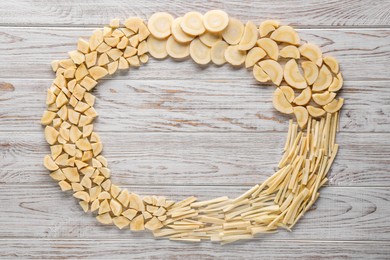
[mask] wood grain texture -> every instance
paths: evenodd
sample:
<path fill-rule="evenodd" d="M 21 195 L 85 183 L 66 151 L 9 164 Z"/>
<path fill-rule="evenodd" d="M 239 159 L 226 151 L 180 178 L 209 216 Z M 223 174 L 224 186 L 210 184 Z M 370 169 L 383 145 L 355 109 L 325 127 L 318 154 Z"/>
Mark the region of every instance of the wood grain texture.
<path fill-rule="evenodd" d="M 219 0 L 209 1 L 196 0 L 190 1 L 127 1 L 123 0 L 117 1 L 83 1 L 71 0 L 63 1 L 57 0 L 51 1 L 18 0 L 3 3 L 0 13 L 0 25 L 24 25 L 28 26 L 55 25 L 65 25 L 78 26 L 107 24 L 109 20 L 115 17 L 123 19 L 133 16 L 139 16 L 146 19 L 156 11 L 166 11 L 176 16 L 184 15 L 186 12 L 194 10 L 204 12 L 214 9 L 224 9 L 232 16 L 245 20 L 251 20 L 258 22 L 267 19 L 275 19 L 298 26 L 390 26 L 390 5 L 389 1 L 371 0 L 360 0 L 334 1 L 330 0 L 320 1 L 311 0 L 305 1 L 294 0 L 290 1 L 276 0 L 261 0 L 239 1 L 230 0 L 224 1 Z"/>
<path fill-rule="evenodd" d="M 6 28 L 0 28 L 0 60 L 0 78 L 42 78 L 53 79 L 53 74 L 49 65 L 52 60 L 68 58 L 67 52 L 75 49 L 78 38 L 90 36 L 94 28 L 54 28 L 50 27 L 38 28 Z M 345 29 L 341 30 L 329 29 L 303 29 L 298 31 L 302 39 L 318 44 L 324 53 L 335 56 L 340 62 L 342 71 L 346 81 L 371 80 L 390 80 L 390 74 L 386 69 L 390 56 L 390 29 Z M 196 80 L 205 79 L 212 80 L 241 79 L 248 78 L 250 73 L 243 69 L 233 69 L 227 65 L 220 67 L 212 65 L 205 67 L 198 66 L 192 60 L 188 59 L 182 62 L 173 62 L 170 58 L 162 62 L 151 59 L 146 66 L 115 75 L 115 79 L 140 79 L 144 80 L 151 79 L 189 79 Z M 371 71 L 376 73 L 369 73 Z"/>

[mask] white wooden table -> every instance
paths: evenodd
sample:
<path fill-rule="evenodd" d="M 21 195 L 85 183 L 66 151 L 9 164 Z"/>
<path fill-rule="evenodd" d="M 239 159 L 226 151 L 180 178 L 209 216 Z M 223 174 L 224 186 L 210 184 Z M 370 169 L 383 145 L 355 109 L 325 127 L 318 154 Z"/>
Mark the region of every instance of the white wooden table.
<path fill-rule="evenodd" d="M 307 1 L 259 0 L 237 1 L 142 1 L 14 0 L 2 2 L 0 10 L 0 258 L 108 258 L 143 258 L 198 259 L 202 258 L 315 259 L 321 258 L 352 259 L 384 259 L 390 257 L 390 72 L 390 0 Z M 250 19 L 259 24 L 262 20 L 273 18 L 295 26 L 303 39 L 319 44 L 325 53 L 333 55 L 340 61 L 345 78 L 345 85 L 342 94 L 346 101 L 341 118 L 341 131 L 337 138 L 341 148 L 329 177 L 330 183 L 321 190 L 321 197 L 291 233 L 283 232 L 225 246 L 210 243 L 192 244 L 153 239 L 150 233 L 134 233 L 100 225 L 93 217 L 84 213 L 70 194 L 62 193 L 42 165 L 43 156 L 50 151 L 44 140 L 39 120 L 44 109 L 45 92 L 53 77 L 49 64 L 51 60 L 65 58 L 67 51 L 74 49 L 78 38 L 88 36 L 94 28 L 107 24 L 111 18 L 125 18 L 136 15 L 146 19 L 155 11 L 167 11 L 177 16 L 194 9 L 203 12 L 218 7 L 245 21 Z M 203 199 L 224 195 L 235 196 L 255 183 L 262 181 L 275 170 L 287 130 L 287 118 L 274 111 L 271 102 L 273 87 L 256 83 L 245 69 L 233 70 L 227 66 L 200 68 L 188 60 L 180 63 L 169 60 L 158 62 L 152 60 L 145 66 L 104 81 L 95 92 L 97 96 L 96 108 L 100 116 L 96 125 L 105 145 L 104 153 L 111 166 L 114 182 L 140 194 L 162 194 L 177 200 L 191 194 Z"/>

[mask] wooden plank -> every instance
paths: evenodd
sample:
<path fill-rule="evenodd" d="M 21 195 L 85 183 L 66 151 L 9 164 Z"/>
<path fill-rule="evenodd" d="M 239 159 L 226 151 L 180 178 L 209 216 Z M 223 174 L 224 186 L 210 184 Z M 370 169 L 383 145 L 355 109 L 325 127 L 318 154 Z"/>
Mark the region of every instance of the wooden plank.
<path fill-rule="evenodd" d="M 224 9 L 232 16 L 245 20 L 249 19 L 258 22 L 264 19 L 277 19 L 287 23 L 303 26 L 386 26 L 390 24 L 390 19 L 388 15 L 390 11 L 390 4 L 386 1 L 373 0 L 321 1 L 310 0 L 302 2 L 298 0 L 288 1 L 279 0 L 267 1 L 254 0 L 248 1 L 218 1 L 204 2 L 199 0 L 180 2 L 182 1 L 117 1 L 113 2 L 108 0 L 93 2 L 93 3 L 74 0 L 62 1 L 57 0 L 48 2 L 44 1 L 20 0 L 4 2 L 0 11 L 0 25 L 14 25 L 39 26 L 48 24 L 53 25 L 75 25 L 106 24 L 113 18 L 120 18 L 124 19 L 131 16 L 138 16 L 145 18 L 158 11 L 166 11 L 177 16 L 193 10 L 204 12 L 214 9 Z"/>
<path fill-rule="evenodd" d="M 274 172 L 278 162 L 281 158 L 281 153 L 286 133 L 223 133 L 219 134 L 211 133 L 120 133 L 105 133 L 101 135 L 104 145 L 104 154 L 108 160 L 113 174 L 113 179 L 121 185 L 179 185 L 185 183 L 189 185 L 253 185 L 264 180 Z M 339 152 L 329 176 L 331 186 L 390 186 L 390 176 L 386 170 L 390 162 L 390 134 L 356 134 L 340 133 L 337 140 L 340 145 Z M 7 133 L 0 136 L 0 183 L 13 184 L 51 184 L 52 181 L 43 165 L 43 156 L 51 153 L 41 133 L 25 133 L 18 135 Z"/>
<path fill-rule="evenodd" d="M 50 70 L 50 62 L 55 59 L 66 59 L 68 51 L 75 49 L 78 38 L 90 36 L 94 28 L 9 28 L 0 28 L 0 73 L 0 78 L 53 78 L 53 74 Z M 389 80 L 390 76 L 386 69 L 390 55 L 390 29 L 345 29 L 341 30 L 329 29 L 303 29 L 298 31 L 302 39 L 318 44 L 325 54 L 334 55 L 340 62 L 345 79 L 350 81 L 367 80 Z M 132 79 L 175 79 L 214 79 L 247 78 L 251 74 L 244 69 L 234 69 L 227 65 L 222 67 L 213 66 L 201 67 L 188 59 L 182 62 L 174 62 L 170 60 L 162 62 L 151 59 L 146 67 L 134 70 L 130 74 Z M 129 73 L 125 72 L 114 76 L 118 79 L 123 78 L 128 79 Z"/>
<path fill-rule="evenodd" d="M 148 232 L 132 233 L 128 230 L 120 230 L 112 226 L 101 226 L 91 214 L 84 213 L 76 200 L 68 193 L 64 193 L 54 185 L 28 186 L 0 185 L 0 200 L 2 204 L 2 210 L 0 214 L 0 221 L 5 228 L 0 230 L 1 239 L 24 238 L 75 238 L 90 239 L 101 238 L 104 233 L 104 239 L 151 238 L 152 234 Z M 388 222 L 390 215 L 390 209 L 387 205 L 390 194 L 390 188 L 345 188 L 327 187 L 322 189 L 320 199 L 312 209 L 301 219 L 292 232 L 282 230 L 278 233 L 266 235 L 266 239 L 280 239 L 338 241 L 362 241 L 389 240 L 390 229 Z M 169 198 L 178 200 L 191 195 L 199 196 L 199 199 L 208 199 L 225 195 L 236 196 L 248 189 L 249 187 L 236 187 L 200 186 L 191 187 L 187 186 L 128 186 L 127 188 L 142 195 L 163 195 Z"/>
<path fill-rule="evenodd" d="M 100 115 L 95 127 L 100 132 L 122 131 L 131 132 L 147 132 L 151 131 L 176 132 L 255 132 L 276 131 L 287 132 L 289 116 L 285 116 L 274 109 L 272 103 L 272 94 L 275 88 L 269 85 L 262 87 L 251 79 L 241 80 L 220 80 L 216 81 L 208 80 L 193 81 L 185 80 L 121 80 L 103 81 L 94 92 L 97 97 L 95 107 Z M 390 132 L 390 96 L 389 81 L 377 81 L 375 82 L 346 82 L 345 86 L 340 95 L 346 99 L 341 116 L 341 131 L 346 132 Z M 0 83 L 0 131 L 26 131 L 33 132 L 42 131 L 38 124 L 45 107 L 46 90 L 50 85 L 50 80 L 26 80 L 8 79 Z"/>
<path fill-rule="evenodd" d="M 0 257 L 7 259 L 19 258 L 28 259 L 66 259 L 70 258 L 85 259 L 158 259 L 162 258 L 167 259 L 241 259 L 244 253 L 252 258 L 269 259 L 319 259 L 325 257 L 328 259 L 386 259 L 390 253 L 390 242 L 386 241 L 370 242 L 361 241 L 357 242 L 343 241 L 344 242 L 332 241 L 301 241 L 271 240 L 260 238 L 255 240 L 229 244 L 228 246 L 221 246 L 217 244 L 208 243 L 192 244 L 161 240 L 157 241 L 133 238 L 109 240 L 101 238 L 92 240 L 38 239 L 31 240 L 27 239 L 7 240 L 0 240 Z"/>

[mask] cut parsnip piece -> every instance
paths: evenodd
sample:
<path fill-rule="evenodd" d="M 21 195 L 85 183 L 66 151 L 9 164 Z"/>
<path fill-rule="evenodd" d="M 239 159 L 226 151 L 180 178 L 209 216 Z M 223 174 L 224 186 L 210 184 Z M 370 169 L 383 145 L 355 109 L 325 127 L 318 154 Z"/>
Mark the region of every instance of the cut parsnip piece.
<path fill-rule="evenodd" d="M 209 47 L 211 47 L 216 43 L 222 40 L 222 36 L 221 35 L 217 33 L 213 33 L 206 31 L 206 32 L 199 36 L 199 38 L 202 42 L 203 43 Z"/>
<path fill-rule="evenodd" d="M 238 45 L 230 45 L 232 46 L 228 46 L 225 52 L 224 56 L 227 62 L 234 66 L 238 66 L 242 65 L 245 61 L 246 53 L 246 51 L 244 51 L 240 50 Z"/>
<path fill-rule="evenodd" d="M 299 45 L 300 43 L 300 38 L 295 30 L 290 26 L 282 26 L 273 31 L 270 37 L 272 39 L 279 42 L 283 42 L 295 45 Z"/>
<path fill-rule="evenodd" d="M 288 101 L 283 92 L 280 88 L 276 88 L 275 92 L 273 94 L 273 105 L 275 109 L 282 113 L 288 114 L 292 114 L 294 111 L 293 112 L 293 107 Z"/>
<path fill-rule="evenodd" d="M 271 32 L 272 32 L 278 28 L 279 26 L 279 22 L 274 20 L 267 20 L 263 22 L 262 22 L 259 27 L 259 32 L 261 37 L 265 37 L 266 36 Z"/>
<path fill-rule="evenodd" d="M 95 218 L 102 224 L 106 224 L 104 225 L 112 224 L 112 220 L 113 222 L 111 215 L 107 212 L 108 213 L 100 214 Z"/>
<path fill-rule="evenodd" d="M 281 65 L 277 62 L 273 60 L 263 60 L 258 63 L 259 65 L 270 78 L 272 82 L 278 86 L 279 86 L 283 78 L 283 69 Z"/>
<path fill-rule="evenodd" d="M 181 21 L 180 25 L 183 31 L 188 34 L 191 35 L 196 36 L 200 35 L 204 33 L 206 29 L 203 23 L 203 16 L 201 13 L 192 11 L 194 12 L 189 12 L 184 15 L 182 20 Z"/>
<path fill-rule="evenodd" d="M 128 226 L 130 223 L 130 222 L 126 217 L 121 216 L 113 218 L 113 222 L 119 229 L 123 229 L 123 228 Z"/>
<path fill-rule="evenodd" d="M 138 35 L 139 41 L 141 42 L 147 39 L 147 38 L 150 34 L 150 32 L 147 27 L 142 21 L 139 26 Z"/>
<path fill-rule="evenodd" d="M 303 70 L 306 81 L 309 85 L 311 85 L 315 82 L 318 77 L 319 71 L 318 67 L 314 62 L 310 61 L 304 61 L 300 63 Z"/>
<path fill-rule="evenodd" d="M 211 49 L 200 41 L 199 38 L 196 38 L 191 42 L 190 47 L 190 55 L 191 57 L 197 64 L 204 65 L 210 62 L 211 60 Z"/>
<path fill-rule="evenodd" d="M 324 106 L 331 102 L 335 97 L 336 95 L 337 94 L 332 92 L 326 91 L 322 93 L 317 93 L 312 95 L 314 102 L 321 106 Z"/>
<path fill-rule="evenodd" d="M 47 125 L 51 124 L 53 120 L 56 116 L 57 114 L 55 112 L 49 111 L 45 111 L 42 117 L 41 118 L 41 124 L 43 125 Z"/>
<path fill-rule="evenodd" d="M 59 168 L 58 166 L 51 157 L 52 156 L 46 155 L 44 158 L 44 165 L 48 170 L 53 171 L 58 170 Z"/>
<path fill-rule="evenodd" d="M 194 36 L 186 34 L 182 29 L 180 25 L 182 20 L 182 17 L 178 17 L 172 22 L 171 29 L 172 36 L 174 37 L 176 41 L 183 43 L 187 43 L 193 40 L 194 38 Z"/>
<path fill-rule="evenodd" d="M 316 118 L 322 117 L 327 112 L 321 108 L 316 107 L 312 106 L 311 107 L 310 105 L 306 107 L 308 112 L 309 113 L 311 117 Z"/>
<path fill-rule="evenodd" d="M 59 133 L 54 127 L 50 126 L 46 126 L 45 128 L 44 135 L 47 142 L 51 145 L 55 144 L 59 135 Z"/>
<path fill-rule="evenodd" d="M 219 65 L 226 63 L 226 60 L 224 55 L 226 50 L 229 45 L 224 41 L 219 41 L 221 42 L 218 42 L 211 47 L 211 59 L 214 64 Z"/>
<path fill-rule="evenodd" d="M 248 68 L 253 66 L 259 61 L 267 55 L 265 51 L 262 48 L 258 47 L 254 47 L 248 52 L 245 61 L 245 67 Z"/>
<path fill-rule="evenodd" d="M 301 106 L 297 106 L 293 108 L 294 113 L 296 117 L 298 124 L 301 128 L 301 129 L 305 128 L 306 124 L 307 124 L 308 120 L 309 117 L 308 112 L 305 107 Z"/>
<path fill-rule="evenodd" d="M 142 214 L 140 215 L 139 215 L 132 220 L 130 224 L 130 229 L 133 231 L 137 231 L 144 230 L 144 218 Z"/>
<path fill-rule="evenodd" d="M 159 12 L 155 13 L 149 18 L 148 23 L 148 29 L 151 34 L 156 38 L 161 39 L 167 38 L 171 33 L 171 26 L 174 19 L 169 13 L 163 12 Z"/>
<path fill-rule="evenodd" d="M 341 89 L 343 85 L 343 78 L 341 74 L 341 72 L 337 74 L 336 77 L 334 77 L 332 82 L 328 89 L 330 91 L 335 92 Z"/>
<path fill-rule="evenodd" d="M 302 91 L 293 101 L 296 105 L 302 106 L 308 104 L 311 99 L 312 93 L 312 92 L 310 87 L 308 87 L 303 90 Z"/>
<path fill-rule="evenodd" d="M 342 98 L 337 99 L 339 100 L 335 99 L 331 102 L 323 107 L 324 110 L 329 113 L 334 113 L 340 110 L 343 105 L 344 99 Z"/>
<path fill-rule="evenodd" d="M 98 79 L 102 78 L 108 74 L 108 71 L 104 68 L 99 66 L 95 66 L 93 67 L 88 70 L 90 75 L 91 75 L 94 80 L 98 80 Z"/>
<path fill-rule="evenodd" d="M 297 89 L 303 89 L 307 87 L 307 84 L 305 79 L 302 75 L 299 70 L 298 65 L 295 59 L 291 59 L 285 64 L 284 71 L 284 78 L 287 83 L 291 86 Z"/>
<path fill-rule="evenodd" d="M 239 43 L 243 35 L 245 26 L 244 25 L 240 20 L 233 18 L 229 18 L 228 26 L 225 29 L 222 33 L 222 36 L 225 41 L 229 44 L 231 45 L 235 45 Z"/>
<path fill-rule="evenodd" d="M 147 41 L 147 45 L 149 52 L 151 56 L 157 59 L 163 59 L 167 57 L 168 55 L 166 48 L 167 43 L 167 39 L 158 39 L 156 38 L 151 35 L 151 36 L 148 37 Z"/>
<path fill-rule="evenodd" d="M 245 26 L 244 32 L 242 37 L 239 43 L 239 50 L 249 50 L 254 47 L 258 38 L 258 33 L 256 25 L 251 21 L 248 21 Z"/>
<path fill-rule="evenodd" d="M 279 53 L 281 57 L 285 58 L 289 58 L 298 59 L 300 58 L 300 54 L 299 50 L 296 46 L 290 45 L 288 46 L 287 46 L 282 49 L 281 49 Z"/>
<path fill-rule="evenodd" d="M 332 83 L 333 79 L 332 73 L 330 71 L 327 66 L 322 66 L 319 72 L 318 78 L 316 80 L 313 84 L 312 89 L 315 92 L 323 91 L 327 89 L 330 85 Z"/>
<path fill-rule="evenodd" d="M 138 17 L 133 17 L 126 19 L 124 22 L 125 27 L 129 29 L 135 33 L 138 32 L 139 27 L 141 23 L 143 23 L 142 19 Z"/>
<path fill-rule="evenodd" d="M 255 64 L 253 68 L 253 75 L 257 81 L 262 82 L 267 82 L 271 80 L 270 78 L 259 65 Z"/>
<path fill-rule="evenodd" d="M 170 36 L 167 41 L 166 45 L 166 49 L 169 56 L 176 59 L 182 59 L 190 55 L 190 44 L 186 43 L 180 43 L 175 40 L 173 36 Z"/>
<path fill-rule="evenodd" d="M 305 57 L 316 64 L 316 65 L 320 67 L 322 64 L 322 52 L 320 48 L 316 45 L 311 43 L 307 43 L 302 45 L 299 47 L 299 50 L 302 56 Z"/>
<path fill-rule="evenodd" d="M 206 13 L 203 18 L 203 22 L 206 29 L 210 32 L 216 33 L 222 31 L 227 27 L 229 20 L 227 13 L 221 10 L 211 10 Z"/>
<path fill-rule="evenodd" d="M 335 57 L 329 56 L 325 56 L 327 57 L 323 57 L 323 61 L 330 69 L 334 74 L 338 74 L 339 72 L 339 64 Z"/>
<path fill-rule="evenodd" d="M 280 88 L 283 92 L 285 96 L 289 103 L 292 103 L 295 98 L 295 93 L 293 89 L 291 87 L 287 86 L 280 86 Z"/>
<path fill-rule="evenodd" d="M 258 40 L 257 41 L 257 45 L 265 51 L 270 58 L 274 60 L 278 60 L 279 54 L 279 49 L 277 43 L 271 39 L 267 38 L 262 38 Z"/>
<path fill-rule="evenodd" d="M 84 62 L 85 61 L 85 57 L 83 53 L 77 50 L 73 51 L 68 52 L 68 53 L 70 57 L 73 61 L 76 64 L 80 64 Z"/>

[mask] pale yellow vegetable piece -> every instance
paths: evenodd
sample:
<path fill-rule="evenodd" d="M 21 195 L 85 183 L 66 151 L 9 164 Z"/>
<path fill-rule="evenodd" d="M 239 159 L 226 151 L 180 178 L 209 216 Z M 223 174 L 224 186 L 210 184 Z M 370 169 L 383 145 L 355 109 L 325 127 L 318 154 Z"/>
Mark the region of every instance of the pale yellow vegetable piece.
<path fill-rule="evenodd" d="M 244 32 L 242 37 L 238 45 L 240 50 L 249 50 L 255 46 L 258 38 L 258 33 L 256 25 L 251 21 L 248 21 L 245 26 Z"/>
<path fill-rule="evenodd" d="M 153 217 L 152 219 L 148 221 L 145 225 L 145 228 L 154 231 L 152 230 L 156 230 L 164 226 L 163 225 L 156 217 Z"/>
<path fill-rule="evenodd" d="M 285 96 L 288 101 L 288 102 L 292 103 L 295 98 L 295 93 L 293 89 L 291 87 L 287 86 L 280 86 L 280 88 L 283 92 Z"/>
<path fill-rule="evenodd" d="M 106 225 L 111 224 L 112 224 L 112 220 L 113 222 L 112 218 L 108 212 L 107 213 L 101 214 L 97 216 L 96 217 L 97 220 L 101 223 Z"/>
<path fill-rule="evenodd" d="M 322 64 L 323 59 L 322 58 L 322 52 L 320 48 L 316 45 L 311 43 L 307 43 L 302 45 L 299 47 L 299 50 L 302 56 L 305 57 L 311 61 L 313 61 L 316 65 L 320 67 Z"/>
<path fill-rule="evenodd" d="M 319 105 L 322 106 L 324 106 L 331 102 L 335 97 L 336 95 L 337 94 L 332 92 L 326 91 L 325 92 L 313 94 L 312 97 L 313 101 Z"/>
<path fill-rule="evenodd" d="M 139 215 L 132 220 L 130 224 L 130 229 L 133 231 L 139 231 L 144 230 L 144 218 L 142 214 L 140 215 Z"/>
<path fill-rule="evenodd" d="M 265 51 L 270 58 L 274 60 L 278 60 L 279 54 L 279 48 L 276 42 L 271 39 L 267 38 L 262 38 L 258 40 L 257 41 L 257 45 Z"/>
<path fill-rule="evenodd" d="M 280 85 L 283 78 L 283 69 L 281 65 L 277 62 L 273 60 L 263 60 L 258 63 L 259 65 L 270 78 L 272 82 L 278 86 Z"/>
<path fill-rule="evenodd" d="M 292 114 L 293 112 L 293 107 L 288 101 L 283 92 L 280 88 L 276 88 L 276 89 L 273 95 L 273 105 L 275 109 L 282 113 L 288 114 Z"/>
<path fill-rule="evenodd" d="M 77 50 L 73 51 L 68 52 L 69 55 L 75 64 L 80 64 L 84 62 L 85 61 L 85 57 L 83 53 Z"/>
<path fill-rule="evenodd" d="M 185 14 L 182 19 L 180 25 L 183 31 L 188 34 L 190 35 L 197 36 L 203 34 L 206 30 L 203 23 L 203 16 L 201 13 L 192 11 Z"/>
<path fill-rule="evenodd" d="M 141 23 L 143 23 L 142 19 L 138 17 L 133 17 L 126 19 L 124 23 L 125 27 L 129 29 L 135 33 L 138 32 L 139 27 Z"/>
<path fill-rule="evenodd" d="M 305 79 L 309 86 L 310 85 L 311 85 L 317 80 L 319 72 L 318 66 L 313 62 L 311 61 L 302 61 L 304 62 L 301 62 L 302 71 L 303 69 Z"/>
<path fill-rule="evenodd" d="M 290 26 L 288 26 L 284 25 L 286 26 L 281 26 L 274 31 L 272 33 L 270 37 L 272 39 L 278 42 L 282 42 L 291 44 L 295 45 L 299 45 L 300 43 L 300 38 L 295 30 Z"/>
<path fill-rule="evenodd" d="M 151 56 L 157 59 L 163 59 L 167 57 L 168 55 L 166 48 L 167 43 L 167 39 L 158 39 L 154 37 L 152 35 L 148 37 L 147 42 L 148 49 Z"/>
<path fill-rule="evenodd" d="M 244 51 L 240 50 L 238 45 L 230 45 L 232 46 L 228 46 L 225 52 L 224 56 L 227 62 L 234 66 L 238 66 L 242 65 L 245 61 L 246 55 L 246 51 Z"/>
<path fill-rule="evenodd" d="M 186 34 L 182 29 L 180 24 L 183 18 L 182 17 L 178 17 L 172 22 L 171 29 L 172 36 L 174 37 L 176 41 L 183 43 L 187 43 L 193 40 L 194 38 L 194 36 Z"/>
<path fill-rule="evenodd" d="M 121 216 L 113 218 L 113 223 L 120 229 L 122 229 L 130 224 L 130 222 L 126 217 Z"/>
<path fill-rule="evenodd" d="M 95 66 L 93 67 L 88 70 L 90 75 L 91 75 L 94 80 L 98 80 L 98 79 L 102 78 L 108 74 L 108 71 L 104 68 L 99 66 Z"/>
<path fill-rule="evenodd" d="M 291 59 L 285 64 L 284 71 L 284 78 L 287 83 L 291 86 L 297 89 L 303 89 L 307 87 L 307 84 L 305 79 L 302 75 L 299 70 L 298 65 L 295 59 Z"/>
<path fill-rule="evenodd" d="M 67 181 L 63 180 L 58 183 L 62 191 L 64 191 L 71 190 L 71 186 Z"/>
<path fill-rule="evenodd" d="M 271 79 L 264 71 L 260 66 L 256 64 L 253 68 L 253 75 L 257 81 L 262 82 L 267 82 L 271 80 Z"/>
<path fill-rule="evenodd" d="M 206 29 L 207 30 L 214 33 L 223 31 L 228 25 L 229 19 L 227 13 L 221 10 L 211 10 L 207 12 L 206 13 L 203 18 L 203 22 Z"/>
<path fill-rule="evenodd" d="M 299 50 L 296 46 L 292 45 L 288 45 L 280 50 L 279 55 L 284 58 L 289 58 L 298 59 L 300 58 L 300 54 Z"/>
<path fill-rule="evenodd" d="M 325 90 L 329 87 L 333 80 L 333 78 L 332 74 L 328 68 L 327 66 L 322 66 L 319 72 L 318 78 L 316 80 L 313 84 L 312 89 L 315 92 L 317 92 Z"/>
<path fill-rule="evenodd" d="M 329 113 L 334 113 L 340 110 L 343 105 L 344 101 L 344 99 L 342 98 L 337 99 L 339 100 L 335 99 L 331 102 L 323 107 L 324 110 Z"/>
<path fill-rule="evenodd" d="M 293 107 L 293 110 L 297 120 L 298 124 L 301 128 L 301 129 L 305 128 L 306 125 L 308 121 L 309 116 L 308 112 L 305 107 L 301 106 L 295 106 L 297 107 Z"/>
<path fill-rule="evenodd" d="M 173 36 L 170 36 L 167 41 L 166 45 L 166 49 L 169 56 L 176 59 L 182 59 L 189 56 L 190 52 L 190 44 L 186 43 L 180 43 L 175 40 Z"/>
<path fill-rule="evenodd" d="M 229 45 L 224 41 L 220 41 L 216 43 L 211 47 L 211 59 L 214 64 L 219 65 L 226 63 L 225 54 L 225 52 L 227 48 Z"/>
<path fill-rule="evenodd" d="M 145 63 L 147 63 L 149 59 L 149 56 L 146 54 L 144 54 L 139 57 L 140 62 Z"/>
<path fill-rule="evenodd" d="M 41 124 L 43 125 L 47 125 L 51 124 L 53 120 L 56 116 L 57 114 L 55 112 L 49 111 L 45 111 L 42 117 L 41 118 Z"/>
<path fill-rule="evenodd" d="M 308 112 L 309 113 L 311 117 L 318 118 L 323 116 L 324 114 L 325 116 L 326 111 L 321 108 L 316 107 L 312 106 L 311 107 L 310 105 L 306 107 Z"/>
<path fill-rule="evenodd" d="M 267 36 L 270 32 L 272 32 L 279 27 L 279 22 L 274 20 L 268 20 L 264 21 L 260 24 L 259 29 L 260 36 L 263 37 Z"/>
<path fill-rule="evenodd" d="M 53 171 L 58 170 L 59 168 L 58 166 L 54 161 L 49 155 L 46 155 L 44 158 L 44 165 L 48 170 Z"/>
<path fill-rule="evenodd" d="M 51 154 L 54 161 L 62 152 L 63 148 L 63 146 L 61 144 L 59 145 L 52 145 L 50 146 Z"/>
<path fill-rule="evenodd" d="M 312 92 L 310 87 L 308 87 L 303 90 L 302 91 L 293 101 L 296 105 L 302 106 L 307 104 L 311 100 Z"/>
<path fill-rule="evenodd" d="M 245 67 L 248 68 L 253 66 L 259 61 L 267 55 L 265 51 L 261 48 L 259 47 L 255 47 L 251 49 L 247 54 L 245 62 Z"/>
<path fill-rule="evenodd" d="M 222 36 L 225 41 L 229 44 L 231 45 L 235 45 L 239 43 L 244 33 L 245 26 L 244 25 L 240 20 L 233 18 L 229 18 L 228 26 L 225 29 L 222 33 Z"/>
<path fill-rule="evenodd" d="M 167 38 L 171 33 L 171 26 L 174 19 L 169 13 L 163 12 L 159 12 L 155 13 L 149 18 L 148 23 L 148 29 L 151 34 L 156 38 L 161 39 Z"/>
<path fill-rule="evenodd" d="M 190 47 L 190 55 L 193 60 L 198 64 L 203 65 L 208 64 L 211 60 L 211 49 L 200 41 L 199 38 L 196 38 L 191 42 Z"/>
<path fill-rule="evenodd" d="M 332 82 L 328 89 L 330 91 L 335 92 L 341 89 L 343 85 L 343 78 L 341 72 L 340 72 L 335 76 L 337 77 L 334 77 Z"/>
<path fill-rule="evenodd" d="M 114 28 L 119 28 L 120 24 L 120 19 L 113 19 L 111 20 L 109 25 L 111 26 L 109 27 L 116 29 Z"/>
<path fill-rule="evenodd" d="M 323 57 L 323 61 L 330 69 L 334 74 L 338 74 L 339 72 L 339 64 L 335 57 L 329 56 L 325 56 L 327 57 Z"/>
<path fill-rule="evenodd" d="M 216 43 L 222 40 L 222 36 L 221 35 L 217 33 L 213 33 L 206 31 L 206 32 L 199 36 L 199 38 L 202 42 L 203 43 L 209 47 L 211 47 Z"/>
<path fill-rule="evenodd" d="M 44 133 L 46 141 L 51 145 L 55 144 L 59 135 L 59 133 L 54 127 L 50 126 L 46 126 L 45 129 L 45 133 Z"/>
<path fill-rule="evenodd" d="M 139 26 L 138 35 L 139 41 L 141 42 L 145 40 L 150 34 L 150 32 L 147 27 L 142 21 Z"/>

